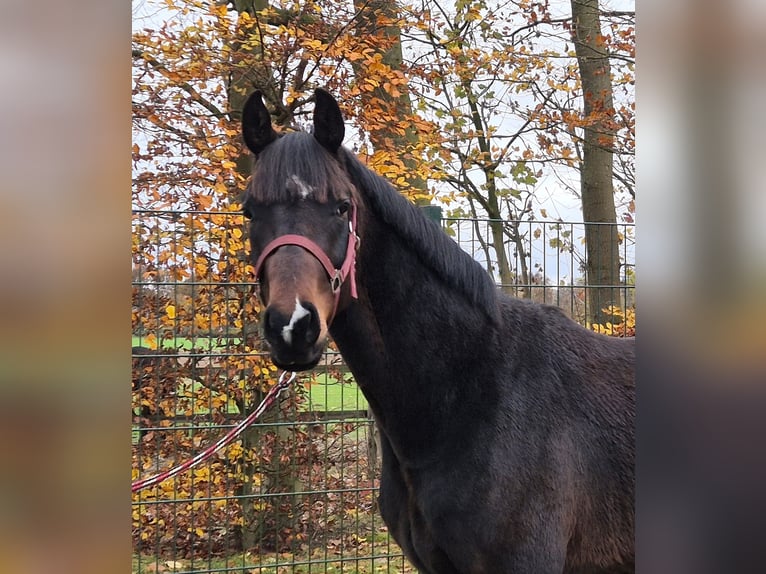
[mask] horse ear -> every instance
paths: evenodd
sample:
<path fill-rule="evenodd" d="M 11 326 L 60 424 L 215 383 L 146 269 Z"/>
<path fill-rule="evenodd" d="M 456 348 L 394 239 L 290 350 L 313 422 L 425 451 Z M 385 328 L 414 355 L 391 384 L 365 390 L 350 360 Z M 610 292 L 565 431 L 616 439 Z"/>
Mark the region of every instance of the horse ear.
<path fill-rule="evenodd" d="M 242 114 L 242 132 L 244 140 L 248 148 L 256 155 L 277 138 L 277 135 L 272 126 L 270 115 L 262 100 L 262 95 L 260 91 L 255 91 L 248 99 L 244 106 Z"/>
<path fill-rule="evenodd" d="M 315 92 L 314 127 L 314 136 L 320 144 L 332 153 L 336 153 L 342 143 L 344 137 L 345 129 L 343 118 L 337 102 L 328 92 L 318 87 Z"/>

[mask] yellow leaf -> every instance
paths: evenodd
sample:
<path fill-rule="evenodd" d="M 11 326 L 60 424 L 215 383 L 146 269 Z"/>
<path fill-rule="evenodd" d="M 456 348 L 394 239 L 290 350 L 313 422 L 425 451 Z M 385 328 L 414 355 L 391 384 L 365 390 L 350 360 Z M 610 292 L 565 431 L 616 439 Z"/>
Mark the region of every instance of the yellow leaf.
<path fill-rule="evenodd" d="M 206 209 L 210 207 L 212 203 L 212 198 L 211 196 L 203 195 L 199 195 L 195 198 L 202 209 Z"/>
<path fill-rule="evenodd" d="M 155 350 L 157 349 L 157 339 L 155 335 L 151 333 L 142 338 L 142 343 L 149 348 Z"/>
<path fill-rule="evenodd" d="M 165 310 L 167 315 L 170 319 L 174 319 L 176 316 L 176 309 L 174 305 L 168 305 Z"/>

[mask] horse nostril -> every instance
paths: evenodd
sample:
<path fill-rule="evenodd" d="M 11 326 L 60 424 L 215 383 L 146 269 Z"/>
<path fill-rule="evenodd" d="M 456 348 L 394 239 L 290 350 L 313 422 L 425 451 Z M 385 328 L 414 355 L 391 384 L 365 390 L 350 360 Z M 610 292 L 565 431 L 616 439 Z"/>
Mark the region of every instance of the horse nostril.
<path fill-rule="evenodd" d="M 309 303 L 304 303 L 305 307 L 309 313 L 309 314 L 302 319 L 305 328 L 304 337 L 305 342 L 310 345 L 314 344 L 318 339 L 320 332 L 320 324 L 318 312 L 313 304 Z"/>
<path fill-rule="evenodd" d="M 265 311 L 263 320 L 265 332 L 267 336 L 280 333 L 281 329 L 286 323 L 287 321 L 283 314 L 271 307 L 268 307 Z"/>
<path fill-rule="evenodd" d="M 264 328 L 267 338 L 273 342 L 280 341 L 294 348 L 313 345 L 317 340 L 321 330 L 318 312 L 313 304 L 296 300 L 295 306 L 290 316 L 289 316 L 272 307 L 267 308 L 264 315 Z"/>
<path fill-rule="evenodd" d="M 282 336 L 286 343 L 294 346 L 309 345 L 313 345 L 318 338 L 320 330 L 317 310 L 313 304 L 296 300 L 296 305 L 292 315 L 289 321 L 282 329 Z"/>

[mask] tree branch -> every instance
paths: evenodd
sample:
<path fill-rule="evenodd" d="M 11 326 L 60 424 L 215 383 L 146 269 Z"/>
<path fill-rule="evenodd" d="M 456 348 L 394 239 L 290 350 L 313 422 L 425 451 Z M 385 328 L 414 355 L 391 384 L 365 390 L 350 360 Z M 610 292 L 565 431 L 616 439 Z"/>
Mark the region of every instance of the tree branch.
<path fill-rule="evenodd" d="M 215 117 L 224 117 L 231 119 L 228 113 L 222 111 L 216 106 L 200 94 L 192 85 L 187 82 L 180 82 L 175 85 L 189 94 L 193 101 L 209 111 Z M 171 71 L 163 64 L 142 50 L 134 48 L 132 50 L 132 57 L 144 61 L 167 78 L 171 80 Z"/>

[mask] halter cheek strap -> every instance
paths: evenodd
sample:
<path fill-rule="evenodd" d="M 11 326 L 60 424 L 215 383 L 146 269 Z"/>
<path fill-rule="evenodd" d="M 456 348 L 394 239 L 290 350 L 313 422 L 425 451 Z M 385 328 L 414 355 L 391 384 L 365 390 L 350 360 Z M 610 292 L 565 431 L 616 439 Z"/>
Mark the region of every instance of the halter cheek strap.
<path fill-rule="evenodd" d="M 356 279 L 356 255 L 360 240 L 356 232 L 356 206 L 352 201 L 350 207 L 348 243 L 344 260 L 339 269 L 335 268 L 331 260 L 320 246 L 310 239 L 304 236 L 295 234 L 286 234 L 278 237 L 267 244 L 255 264 L 255 277 L 259 279 L 265 260 L 279 248 L 286 245 L 294 245 L 302 247 L 314 256 L 321 263 L 329 278 L 332 291 L 334 295 L 334 305 L 332 313 L 327 322 L 329 326 L 337 311 L 342 287 L 348 278 L 350 285 L 350 293 L 353 300 L 358 298 Z"/>

